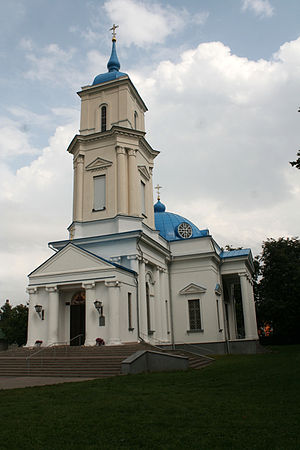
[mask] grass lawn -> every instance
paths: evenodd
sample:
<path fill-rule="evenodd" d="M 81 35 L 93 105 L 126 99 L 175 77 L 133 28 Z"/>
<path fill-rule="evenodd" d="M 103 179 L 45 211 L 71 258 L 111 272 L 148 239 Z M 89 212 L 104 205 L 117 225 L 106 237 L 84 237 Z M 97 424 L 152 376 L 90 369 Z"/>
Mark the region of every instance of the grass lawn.
<path fill-rule="evenodd" d="M 273 347 L 273 353 L 245 356 L 221 356 L 210 366 L 198 371 L 146 374 L 51 386 L 0 391 L 1 449 L 53 449 L 218 449 L 300 449 L 300 346 Z"/>

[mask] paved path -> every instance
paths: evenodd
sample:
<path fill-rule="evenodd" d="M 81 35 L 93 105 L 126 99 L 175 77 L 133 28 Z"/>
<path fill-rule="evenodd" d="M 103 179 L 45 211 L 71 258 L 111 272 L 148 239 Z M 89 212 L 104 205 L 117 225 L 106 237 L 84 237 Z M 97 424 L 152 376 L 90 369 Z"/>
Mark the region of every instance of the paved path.
<path fill-rule="evenodd" d="M 69 382 L 80 382 L 90 380 L 94 378 L 84 378 L 82 377 L 78 378 L 72 377 L 74 378 L 54 377 L 29 377 L 31 376 L 23 377 L 16 377 L 8 376 L 6 377 L 0 377 L 0 389 L 11 389 L 28 387 L 35 386 L 40 386 L 57 384 Z"/>

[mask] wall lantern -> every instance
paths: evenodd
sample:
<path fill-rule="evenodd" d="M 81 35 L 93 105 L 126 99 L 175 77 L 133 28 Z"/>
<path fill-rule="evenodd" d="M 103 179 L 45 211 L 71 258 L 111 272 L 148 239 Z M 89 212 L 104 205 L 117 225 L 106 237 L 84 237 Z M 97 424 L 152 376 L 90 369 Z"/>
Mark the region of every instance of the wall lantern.
<path fill-rule="evenodd" d="M 103 315 L 103 305 L 101 301 L 97 300 L 95 300 L 94 305 L 97 310 L 99 314 L 99 326 L 105 326 L 105 317 Z"/>
<path fill-rule="evenodd" d="M 35 305 L 35 310 L 41 319 L 42 320 L 44 320 L 44 310 L 43 310 L 41 305 Z"/>

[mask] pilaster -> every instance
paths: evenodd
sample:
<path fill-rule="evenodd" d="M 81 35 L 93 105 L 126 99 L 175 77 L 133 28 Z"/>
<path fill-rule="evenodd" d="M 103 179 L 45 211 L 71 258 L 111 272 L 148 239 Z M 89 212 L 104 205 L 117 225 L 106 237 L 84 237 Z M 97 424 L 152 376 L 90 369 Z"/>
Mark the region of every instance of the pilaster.
<path fill-rule="evenodd" d="M 128 180 L 126 166 L 126 161 L 127 157 L 126 150 L 120 146 L 116 146 L 117 158 L 117 206 L 118 214 L 128 214 Z"/>
<path fill-rule="evenodd" d="M 139 216 L 139 201 L 138 203 L 140 188 L 137 183 L 138 179 L 137 167 L 136 158 L 136 154 L 137 150 L 128 148 L 128 181 L 129 211 L 129 215 L 134 216 Z"/>

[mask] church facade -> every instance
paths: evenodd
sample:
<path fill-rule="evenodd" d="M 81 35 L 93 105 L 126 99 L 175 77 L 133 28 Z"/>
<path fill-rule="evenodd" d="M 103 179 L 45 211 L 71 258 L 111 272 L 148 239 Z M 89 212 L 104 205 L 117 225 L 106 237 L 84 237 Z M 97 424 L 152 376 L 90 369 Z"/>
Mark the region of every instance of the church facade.
<path fill-rule="evenodd" d="M 111 56 L 107 66 L 108 72 L 96 76 L 92 84 L 84 87 L 78 94 L 81 99 L 81 116 L 80 131 L 68 146 L 68 152 L 73 156 L 74 178 L 73 203 L 73 220 L 68 229 L 69 240 L 50 242 L 54 255 L 29 274 L 29 318 L 27 347 L 32 347 L 38 342 L 44 346 L 64 344 L 92 346 L 102 338 L 107 345 L 112 345 L 143 341 L 160 346 L 191 345 L 205 352 L 222 352 L 232 348 L 251 350 L 257 341 L 257 330 L 252 283 L 253 263 L 250 249 L 222 251 L 207 229 L 201 230 L 182 216 L 168 212 L 159 197 L 153 209 L 153 191 L 152 176 L 155 158 L 160 154 L 150 146 L 145 137 L 144 114 L 148 109 L 127 74 L 121 72 L 116 50 L 116 39 L 113 35 Z"/>

